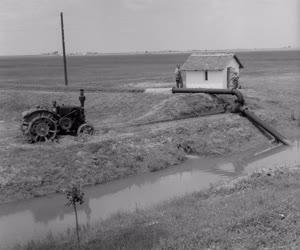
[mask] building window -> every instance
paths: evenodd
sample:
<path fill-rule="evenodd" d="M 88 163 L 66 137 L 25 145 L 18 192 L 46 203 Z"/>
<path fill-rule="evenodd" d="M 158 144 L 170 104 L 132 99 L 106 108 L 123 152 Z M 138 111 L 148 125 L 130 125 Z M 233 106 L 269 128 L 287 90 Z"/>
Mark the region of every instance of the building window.
<path fill-rule="evenodd" d="M 208 71 L 205 71 L 205 80 L 208 81 Z"/>

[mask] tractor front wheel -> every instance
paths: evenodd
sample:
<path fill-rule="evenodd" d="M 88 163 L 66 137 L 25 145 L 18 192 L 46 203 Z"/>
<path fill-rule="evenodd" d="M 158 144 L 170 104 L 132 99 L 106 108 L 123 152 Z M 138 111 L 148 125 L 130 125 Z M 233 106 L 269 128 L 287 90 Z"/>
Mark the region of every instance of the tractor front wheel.
<path fill-rule="evenodd" d="M 80 125 L 77 131 L 77 136 L 88 135 L 93 135 L 95 131 L 94 132 L 94 127 L 92 125 L 85 123 L 81 125 Z"/>

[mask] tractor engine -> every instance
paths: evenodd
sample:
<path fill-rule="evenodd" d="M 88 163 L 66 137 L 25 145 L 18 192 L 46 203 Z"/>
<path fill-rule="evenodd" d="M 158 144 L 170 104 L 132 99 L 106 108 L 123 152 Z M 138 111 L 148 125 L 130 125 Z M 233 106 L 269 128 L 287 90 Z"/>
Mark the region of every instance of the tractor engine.
<path fill-rule="evenodd" d="M 32 143 L 39 142 L 44 142 L 54 140 L 59 135 L 72 135 L 79 136 L 85 134 L 91 135 L 95 132 L 93 126 L 87 123 L 85 118 L 84 103 L 85 99 L 84 92 L 81 88 L 79 98 L 81 105 L 79 106 L 75 106 L 57 105 L 56 101 L 53 102 L 52 108 L 37 107 L 26 111 L 22 113 L 22 119 L 21 130 L 23 134 L 28 141 Z"/>
<path fill-rule="evenodd" d="M 75 134 L 78 128 L 81 124 L 85 123 L 84 109 L 80 107 L 72 106 L 66 106 L 62 105 L 64 106 L 56 106 L 55 109 L 55 114 L 57 115 L 58 119 L 58 124 L 61 131 L 62 132 Z"/>

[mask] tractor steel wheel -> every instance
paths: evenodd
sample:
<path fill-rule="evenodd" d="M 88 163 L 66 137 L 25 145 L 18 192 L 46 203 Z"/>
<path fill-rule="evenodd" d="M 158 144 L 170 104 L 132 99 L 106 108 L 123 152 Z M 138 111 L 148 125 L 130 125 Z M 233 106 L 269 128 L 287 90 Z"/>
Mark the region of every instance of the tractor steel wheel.
<path fill-rule="evenodd" d="M 40 115 L 34 118 L 33 118 L 29 124 L 27 132 L 28 139 L 32 141 L 33 142 L 46 142 L 55 139 L 57 132 L 57 127 L 56 122 L 51 115 L 43 114 L 38 114 Z"/>
<path fill-rule="evenodd" d="M 77 136 L 88 135 L 93 135 L 94 133 L 94 127 L 92 125 L 85 123 L 81 125 L 80 125 L 77 131 Z"/>

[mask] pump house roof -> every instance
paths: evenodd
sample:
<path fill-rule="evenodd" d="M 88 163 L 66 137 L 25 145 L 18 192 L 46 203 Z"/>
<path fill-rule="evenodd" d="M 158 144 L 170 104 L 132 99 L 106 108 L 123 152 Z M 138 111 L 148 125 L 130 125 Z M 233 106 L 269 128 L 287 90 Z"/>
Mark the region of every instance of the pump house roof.
<path fill-rule="evenodd" d="M 182 70 L 187 71 L 193 71 L 214 70 L 222 70 L 226 68 L 230 61 L 234 58 L 239 65 L 240 68 L 243 68 L 243 66 L 239 60 L 234 54 L 230 53 L 215 53 L 211 54 L 194 54 L 190 55 L 186 62 L 182 65 Z"/>

